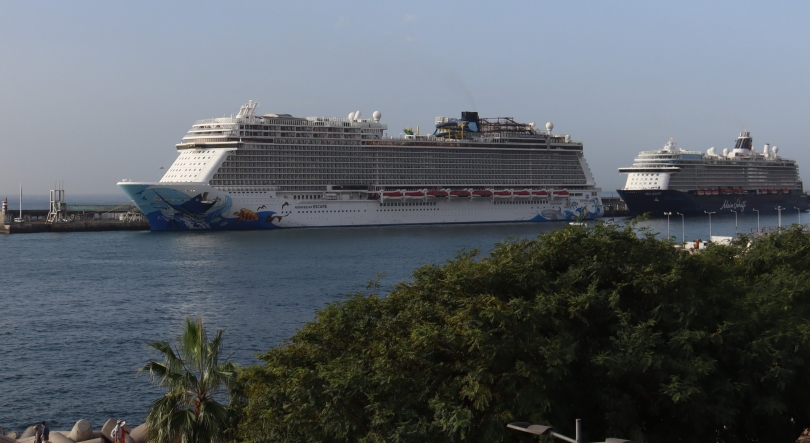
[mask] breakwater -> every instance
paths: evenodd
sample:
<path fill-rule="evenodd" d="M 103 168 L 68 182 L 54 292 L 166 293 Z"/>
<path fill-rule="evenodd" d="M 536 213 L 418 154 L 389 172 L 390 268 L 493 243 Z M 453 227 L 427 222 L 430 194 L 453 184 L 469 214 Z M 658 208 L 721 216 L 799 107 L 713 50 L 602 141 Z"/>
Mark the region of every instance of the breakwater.
<path fill-rule="evenodd" d="M 54 443 L 114 443 L 112 440 L 112 432 L 116 425 L 117 420 L 113 419 L 108 419 L 99 429 L 94 429 L 92 425 L 89 421 L 82 419 L 77 421 L 70 431 L 58 430 L 51 430 L 49 436 L 49 442 Z M 35 443 L 36 425 L 33 425 L 20 432 L 18 431 L 12 431 L 4 432 L 0 427 L 0 443 Z M 147 431 L 147 427 L 143 424 L 136 427 L 125 425 L 126 435 L 126 443 L 146 443 Z"/>

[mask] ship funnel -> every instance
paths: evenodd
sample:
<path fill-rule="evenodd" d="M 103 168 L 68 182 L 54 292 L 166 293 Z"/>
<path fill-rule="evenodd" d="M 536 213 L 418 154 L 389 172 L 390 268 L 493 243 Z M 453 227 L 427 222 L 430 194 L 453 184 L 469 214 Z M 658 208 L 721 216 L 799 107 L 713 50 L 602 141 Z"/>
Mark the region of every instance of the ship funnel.
<path fill-rule="evenodd" d="M 768 156 L 770 152 L 770 146 L 767 142 L 764 146 L 763 150 L 763 154 L 766 156 Z"/>

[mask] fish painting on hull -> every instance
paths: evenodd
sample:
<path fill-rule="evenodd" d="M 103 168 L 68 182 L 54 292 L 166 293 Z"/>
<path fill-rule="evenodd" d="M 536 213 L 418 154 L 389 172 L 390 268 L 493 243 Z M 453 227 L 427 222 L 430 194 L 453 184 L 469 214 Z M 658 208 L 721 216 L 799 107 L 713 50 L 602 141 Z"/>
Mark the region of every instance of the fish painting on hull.
<path fill-rule="evenodd" d="M 259 220 L 259 216 L 254 212 L 247 209 L 243 208 L 238 211 L 233 213 L 233 215 L 237 216 L 236 225 L 237 226 L 239 225 L 240 221 L 251 222 Z"/>

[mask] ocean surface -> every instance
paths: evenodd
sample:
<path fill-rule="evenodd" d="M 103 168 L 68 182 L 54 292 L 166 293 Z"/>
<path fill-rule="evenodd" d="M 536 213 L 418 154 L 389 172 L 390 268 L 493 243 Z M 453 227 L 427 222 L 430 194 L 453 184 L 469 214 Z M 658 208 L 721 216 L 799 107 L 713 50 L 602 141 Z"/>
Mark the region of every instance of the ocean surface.
<path fill-rule="evenodd" d="M 235 352 L 233 359 L 244 366 L 256 363 L 256 354 L 276 346 L 313 318 L 318 309 L 362 290 L 380 273 L 382 294 L 410 276 L 412 271 L 421 265 L 443 262 L 461 250 L 479 248 L 485 253 L 506 238 L 530 238 L 568 225 L 562 222 L 511 224 L 280 230 L 257 232 L 121 232 L 0 235 L 0 428 L 19 431 L 45 419 L 52 429 L 70 429 L 78 419 L 88 419 L 97 430 L 108 418 L 121 418 L 137 425 L 142 422 L 149 403 L 162 394 L 145 376 L 135 378 L 136 370 L 151 358 L 159 358 L 146 347 L 149 341 L 169 339 L 178 333 L 186 316 L 202 316 L 208 330 L 225 329 L 225 355 Z M 670 217 L 669 234 L 680 242 L 682 231 L 686 241 L 709 238 L 709 217 Z M 734 213 L 712 216 L 712 235 L 735 235 Z M 746 234 L 757 228 L 757 214 L 741 214 L 735 230 Z M 667 234 L 666 217 L 640 223 L 665 238 Z M 761 216 L 760 228 L 778 226 L 778 214 Z M 781 212 L 784 227 L 798 221 L 796 210 Z M 804 213 L 803 222 L 810 222 L 810 214 Z"/>

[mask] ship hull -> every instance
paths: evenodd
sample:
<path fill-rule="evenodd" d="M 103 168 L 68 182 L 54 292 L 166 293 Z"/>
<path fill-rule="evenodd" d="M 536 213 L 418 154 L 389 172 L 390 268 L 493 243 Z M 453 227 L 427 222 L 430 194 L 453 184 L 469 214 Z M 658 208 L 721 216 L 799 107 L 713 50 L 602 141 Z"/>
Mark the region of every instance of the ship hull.
<path fill-rule="evenodd" d="M 271 193 L 247 193 L 240 195 L 226 193 L 201 183 L 176 184 L 123 182 L 118 185 L 132 200 L 147 218 L 153 231 L 176 230 L 255 230 L 287 228 L 405 225 L 557 221 L 594 219 L 603 215 L 602 199 L 590 191 L 582 192 L 582 196 L 536 200 L 520 198 L 507 199 L 439 198 L 426 197 L 420 200 L 351 198 L 302 200 Z"/>
<path fill-rule="evenodd" d="M 709 212 L 736 211 L 741 212 L 757 210 L 763 212 L 771 211 L 775 212 L 780 207 L 784 209 L 791 209 L 798 208 L 803 211 L 810 209 L 807 195 L 794 192 L 787 194 L 780 193 L 776 194 L 700 195 L 676 190 L 616 190 L 624 201 L 631 215 L 650 213 L 654 216 L 661 216 L 665 212 L 679 213 L 687 215 Z"/>

